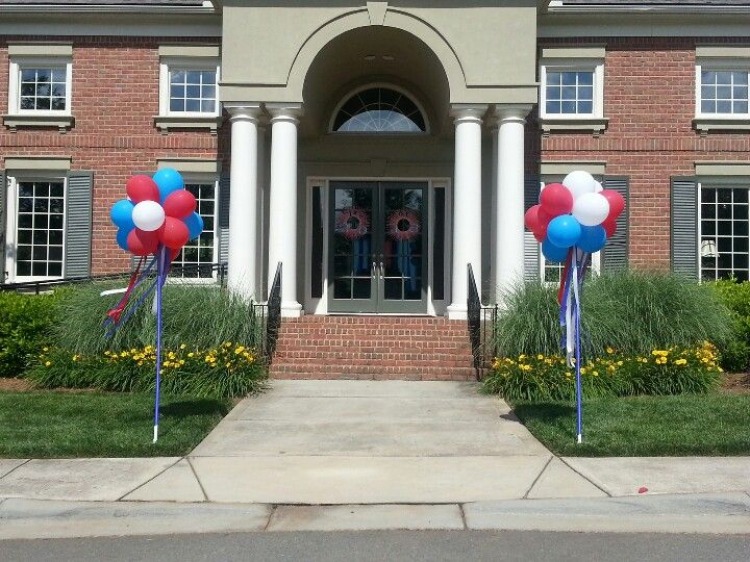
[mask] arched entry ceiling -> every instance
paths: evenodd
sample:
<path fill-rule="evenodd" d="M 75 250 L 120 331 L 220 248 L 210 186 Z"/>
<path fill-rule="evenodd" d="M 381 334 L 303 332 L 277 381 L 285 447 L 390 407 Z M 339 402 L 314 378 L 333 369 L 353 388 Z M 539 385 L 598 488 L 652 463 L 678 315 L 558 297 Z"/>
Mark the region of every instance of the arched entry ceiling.
<path fill-rule="evenodd" d="M 442 135 L 451 131 L 448 115 L 450 93 L 446 73 L 436 55 L 419 39 L 407 32 L 387 26 L 369 26 L 348 31 L 331 40 L 316 56 L 305 77 L 303 93 L 305 114 L 300 126 L 300 134 L 304 137 L 318 136 L 327 132 L 330 119 L 338 104 L 354 89 L 367 84 L 392 84 L 409 92 L 423 107 L 431 124 L 432 134 Z"/>

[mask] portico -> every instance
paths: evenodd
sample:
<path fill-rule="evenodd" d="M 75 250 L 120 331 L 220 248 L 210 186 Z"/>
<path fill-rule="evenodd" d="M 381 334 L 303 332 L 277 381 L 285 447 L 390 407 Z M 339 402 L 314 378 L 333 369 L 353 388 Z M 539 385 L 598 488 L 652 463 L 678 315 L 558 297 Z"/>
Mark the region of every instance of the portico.
<path fill-rule="evenodd" d="M 472 9 L 431 8 L 428 2 L 400 6 L 399 2 L 368 2 L 363 6 L 319 8 L 319 3 L 271 10 L 246 2 L 225 2 L 221 97 L 231 117 L 229 255 L 229 286 L 244 297 L 262 300 L 278 263 L 283 266 L 282 314 L 288 317 L 341 310 L 360 311 L 355 301 L 401 299 L 403 311 L 466 318 L 467 267 L 470 263 L 485 300 L 497 301 L 504 290 L 523 278 L 524 123 L 536 96 L 534 56 L 536 3 L 486 11 L 480 2 Z M 239 44 L 247 26 L 268 40 L 249 57 Z M 341 111 L 379 120 L 377 124 L 354 123 L 342 128 Z M 529 42 L 529 60 L 516 56 L 519 42 Z M 477 33 L 452 35 L 451 30 L 473 25 Z M 347 102 L 358 97 L 365 101 L 360 109 Z M 341 221 L 354 213 L 356 220 L 343 228 Z M 376 309 L 399 311 L 398 303 Z M 268 121 L 268 146 L 261 130 Z M 475 44 L 486 45 L 487 51 L 476 53 Z"/>

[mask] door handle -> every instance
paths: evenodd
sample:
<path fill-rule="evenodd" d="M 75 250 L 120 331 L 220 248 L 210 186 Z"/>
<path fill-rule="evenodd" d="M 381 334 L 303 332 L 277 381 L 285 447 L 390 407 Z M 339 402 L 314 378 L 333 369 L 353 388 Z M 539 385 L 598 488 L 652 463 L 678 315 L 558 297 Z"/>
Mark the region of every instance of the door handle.
<path fill-rule="evenodd" d="M 375 280 L 377 276 L 377 265 L 375 261 L 373 261 L 372 264 L 371 275 L 373 280 Z"/>
<path fill-rule="evenodd" d="M 384 278 L 384 266 L 382 261 L 381 260 L 379 264 L 380 274 L 380 280 L 383 280 Z"/>

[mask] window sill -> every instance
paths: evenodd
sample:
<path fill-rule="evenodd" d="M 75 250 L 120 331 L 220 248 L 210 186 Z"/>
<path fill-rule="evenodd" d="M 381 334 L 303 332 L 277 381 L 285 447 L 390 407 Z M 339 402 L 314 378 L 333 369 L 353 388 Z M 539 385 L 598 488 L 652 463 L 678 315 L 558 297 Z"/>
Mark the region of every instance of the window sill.
<path fill-rule="evenodd" d="M 156 116 L 154 119 L 154 126 L 160 130 L 163 134 L 167 134 L 170 129 L 206 129 L 210 130 L 211 134 L 216 134 L 219 127 L 222 123 L 222 116 Z"/>
<path fill-rule="evenodd" d="M 30 114 L 26 115 L 3 115 L 3 124 L 14 132 L 20 127 L 57 127 L 61 133 L 65 133 L 75 125 L 75 118 L 71 115 L 37 115 Z"/>
<path fill-rule="evenodd" d="M 702 117 L 693 119 L 693 125 L 696 131 L 703 135 L 707 134 L 710 130 L 739 131 L 745 131 L 750 130 L 750 118 L 740 118 Z"/>
<path fill-rule="evenodd" d="M 589 131 L 595 136 L 597 136 L 606 130 L 608 123 L 608 118 L 546 118 L 539 118 L 538 122 L 543 133 L 546 135 L 551 132 L 562 131 Z"/>

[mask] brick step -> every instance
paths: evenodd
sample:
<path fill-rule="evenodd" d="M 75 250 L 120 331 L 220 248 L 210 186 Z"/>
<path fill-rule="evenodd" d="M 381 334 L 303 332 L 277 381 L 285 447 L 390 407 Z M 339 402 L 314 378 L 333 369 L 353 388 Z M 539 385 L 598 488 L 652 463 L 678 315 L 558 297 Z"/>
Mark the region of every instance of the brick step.
<path fill-rule="evenodd" d="M 395 379 L 418 380 L 474 380 L 476 376 L 466 323 L 431 317 L 331 316 L 305 316 L 298 319 L 290 319 L 282 322 L 270 373 L 272 378 L 313 379 L 356 379 L 379 380 Z"/>

